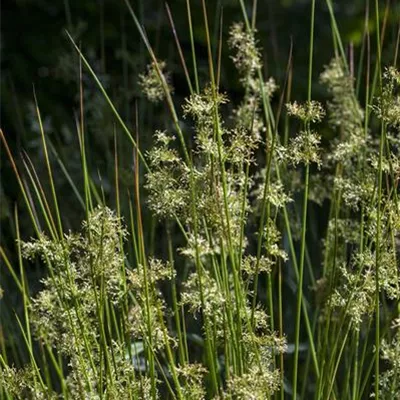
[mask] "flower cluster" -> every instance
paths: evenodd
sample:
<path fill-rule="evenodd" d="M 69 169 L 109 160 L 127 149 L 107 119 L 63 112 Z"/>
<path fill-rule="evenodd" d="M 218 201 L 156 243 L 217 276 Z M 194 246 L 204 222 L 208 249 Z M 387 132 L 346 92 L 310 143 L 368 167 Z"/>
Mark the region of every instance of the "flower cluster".
<path fill-rule="evenodd" d="M 129 287 L 135 299 L 134 305 L 130 308 L 126 323 L 127 329 L 132 338 L 136 340 L 149 340 L 152 344 L 153 350 L 159 350 L 170 344 L 174 345 L 174 338 L 169 336 L 164 325 L 164 317 L 166 313 L 166 306 L 162 295 L 159 289 L 158 284 L 163 281 L 170 280 L 175 277 L 175 271 L 169 263 L 165 263 L 158 259 L 152 258 L 144 265 L 140 265 L 135 269 L 128 272 L 127 278 Z"/>
<path fill-rule="evenodd" d="M 400 391 L 400 381 L 399 377 L 400 373 L 400 319 L 393 321 L 392 328 L 394 332 L 392 339 L 390 342 L 385 339 L 382 340 L 381 347 L 381 357 L 385 362 L 387 366 L 387 369 L 379 375 L 379 394 L 381 399 L 393 399 L 397 398 Z"/>
<path fill-rule="evenodd" d="M 260 81 L 258 72 L 262 66 L 260 53 L 257 47 L 257 41 L 255 37 L 256 31 L 247 31 L 243 23 L 234 23 L 230 30 L 230 37 L 228 43 L 234 54 L 232 58 L 240 77 L 240 81 L 245 90 L 243 99 L 239 106 L 233 110 L 233 121 L 238 128 L 243 128 L 251 132 L 251 134 L 256 140 L 260 140 L 262 135 L 266 131 L 265 124 L 261 115 L 261 105 L 263 97 L 267 99 L 271 98 L 277 89 L 276 81 L 271 77 L 265 82 Z"/>
<path fill-rule="evenodd" d="M 154 103 L 157 103 L 163 100 L 165 96 L 165 88 L 171 93 L 173 92 L 173 88 L 170 82 L 171 80 L 170 74 L 165 72 L 166 64 L 164 61 L 159 61 L 156 66 L 154 62 L 148 65 L 146 73 L 140 74 L 139 77 L 139 84 L 142 91 L 145 95 L 148 100 Z"/>
<path fill-rule="evenodd" d="M 250 32 L 246 31 L 244 24 L 242 22 L 233 24 L 230 30 L 230 37 L 228 43 L 231 48 L 235 50 L 235 54 L 231 57 L 237 69 L 244 75 L 252 75 L 256 70 L 262 66 L 261 59 L 261 55 L 259 50 L 257 47 L 257 42 L 254 35 L 254 32 Z"/>
<path fill-rule="evenodd" d="M 286 104 L 288 114 L 292 116 L 296 117 L 305 123 L 311 122 L 315 123 L 317 122 L 321 122 L 325 115 L 325 111 L 321 103 L 312 100 L 300 105 L 296 100 L 295 102 Z"/>
<path fill-rule="evenodd" d="M 77 398 L 101 398 L 100 394 L 123 399 L 131 398 L 133 393 L 142 398 L 148 398 L 149 392 L 141 382 L 135 378 L 135 372 L 132 364 L 124 360 L 124 346 L 114 341 L 108 344 L 103 344 L 103 355 L 99 349 L 99 343 L 104 340 L 103 333 L 105 323 L 103 307 L 120 307 L 125 300 L 127 291 L 125 275 L 123 246 L 127 232 L 120 219 L 107 207 L 97 207 L 89 216 L 88 220 L 83 223 L 82 234 L 67 234 L 60 241 L 51 240 L 42 235 L 36 240 L 22 244 L 23 255 L 28 258 L 39 256 L 48 267 L 51 274 L 43 280 L 43 289 L 31 300 L 31 322 L 38 339 L 48 346 L 56 348 L 68 359 L 69 372 L 64 381 L 71 396 Z M 15 382 L 20 374 L 24 374 L 24 387 L 18 386 L 19 394 L 15 398 L 49 398 L 47 391 L 41 396 L 38 387 L 37 379 L 29 380 L 23 371 L 16 373 L 9 369 L 7 381 L 9 385 Z M 96 366 L 103 362 L 104 358 L 114 359 L 114 363 L 109 365 L 108 375 L 100 377 L 101 371 Z M 34 397 L 21 394 L 35 391 Z M 109 384 L 104 386 L 107 379 Z"/>
<path fill-rule="evenodd" d="M 400 72 L 393 66 L 386 69 L 383 76 L 384 82 L 381 95 L 377 99 L 377 103 L 374 107 L 374 109 L 379 118 L 385 123 L 395 128 L 400 129 L 400 96 L 399 92 L 400 84 Z"/>

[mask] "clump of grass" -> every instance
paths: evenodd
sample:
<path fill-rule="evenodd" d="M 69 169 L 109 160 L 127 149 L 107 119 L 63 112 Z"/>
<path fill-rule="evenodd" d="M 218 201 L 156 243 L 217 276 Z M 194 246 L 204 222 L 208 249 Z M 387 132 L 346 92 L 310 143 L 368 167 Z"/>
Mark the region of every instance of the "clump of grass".
<path fill-rule="evenodd" d="M 82 202 L 86 216 L 80 233 L 66 233 L 47 148 L 48 143 L 37 108 L 51 196 L 47 195 L 28 157 L 23 158 L 23 173 L 17 166 L 2 131 L 1 136 L 38 237 L 22 242 L 17 211 L 15 219 L 19 273 L 12 267 L 3 248 L 0 253 L 22 296 L 23 316 L 16 318 L 30 362 L 16 369 L 4 348 L 0 356 L 0 398 L 145 399 L 247 399 L 298 398 L 332 399 L 395 398 L 399 393 L 399 342 L 398 323 L 400 283 L 397 242 L 400 228 L 397 189 L 399 169 L 398 131 L 400 126 L 399 98 L 400 72 L 393 66 L 387 68 L 380 79 L 379 57 L 374 80 L 367 80 L 366 102 L 362 108 L 342 47 L 335 20 L 331 13 L 336 55 L 319 76 L 329 98 L 326 105 L 312 98 L 314 5 L 312 1 L 308 95 L 306 102 L 286 101 L 287 78 L 278 86 L 272 78 L 264 79 L 261 53 L 255 30 L 244 13 L 244 21 L 231 25 L 228 43 L 243 92 L 243 99 L 229 109 L 229 95 L 220 91 L 209 36 L 206 4 L 202 1 L 208 50 L 209 80 L 200 87 L 194 45 L 192 49 L 193 78 L 183 57 L 182 61 L 190 92 L 178 111 L 174 101 L 170 74 L 155 54 L 132 8 L 128 7 L 148 49 L 152 62 L 138 80 L 149 101 L 165 102 L 172 119 L 167 129 L 155 131 L 153 146 L 142 155 L 137 136 L 131 134 L 81 51 L 75 47 L 131 142 L 135 157 L 132 189 L 128 190 L 126 210 L 122 208 L 118 153 L 115 149 L 116 212 L 110 209 L 94 184 L 87 163 L 88 148 L 84 130 L 83 86 L 81 81 L 81 117 L 77 125 L 83 175 Z M 148 248 L 141 199 L 145 192 L 148 206 L 166 233 L 164 257 L 155 257 Z M 312 256 L 317 250 L 310 245 L 310 213 L 323 205 L 329 208 L 319 262 Z M 46 265 L 48 273 L 38 293 L 32 295 L 26 281 L 24 259 Z M 334 137 L 327 144 L 324 129 Z M 140 181 L 140 168 L 144 170 L 145 183 Z M 190 2 L 186 2 L 191 26 Z"/>

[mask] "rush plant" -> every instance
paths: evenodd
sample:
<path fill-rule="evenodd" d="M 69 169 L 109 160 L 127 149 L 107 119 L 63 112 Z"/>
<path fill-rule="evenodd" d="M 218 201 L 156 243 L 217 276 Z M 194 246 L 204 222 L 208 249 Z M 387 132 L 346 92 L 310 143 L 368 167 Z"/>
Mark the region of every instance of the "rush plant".
<path fill-rule="evenodd" d="M 16 367 L 18 357 L 7 347 L 7 331 L 0 339 L 0 399 L 255 399 L 379 399 L 400 399 L 400 349 L 399 318 L 400 282 L 399 259 L 400 209 L 398 204 L 400 103 L 400 72 L 396 67 L 399 35 L 392 65 L 381 66 L 381 54 L 385 41 L 378 0 L 374 4 L 377 56 L 371 65 L 368 52 L 361 52 L 358 73 L 355 77 L 339 33 L 331 1 L 326 1 L 331 20 L 334 53 L 314 84 L 323 90 L 326 98 L 316 99 L 313 90 L 315 0 L 311 1 L 307 97 L 304 101 L 293 100 L 288 79 L 294 79 L 290 53 L 286 73 L 280 83 L 266 75 L 254 15 L 250 21 L 244 0 L 239 0 L 244 20 L 231 23 L 227 43 L 232 59 L 221 58 L 223 21 L 220 26 L 220 43 L 211 43 L 206 0 L 202 4 L 208 59 L 208 78 L 202 80 L 198 73 L 190 0 L 186 0 L 192 54 L 184 55 L 174 28 L 174 35 L 187 83 L 187 96 L 181 103 L 174 97 L 173 82 L 167 62 L 159 60 L 132 6 L 126 1 L 128 12 L 141 35 L 148 52 L 148 66 L 137 79 L 147 100 L 167 109 L 170 122 L 156 129 L 152 146 L 142 153 L 138 128 L 131 130 L 121 117 L 115 104 L 72 36 L 68 36 L 80 59 L 80 115 L 77 121 L 77 140 L 82 170 L 82 187 L 68 179 L 86 214 L 80 230 L 68 231 L 64 218 L 69 209 L 58 194 L 53 171 L 57 157 L 43 127 L 40 109 L 36 107 L 47 177 L 45 188 L 27 154 L 18 161 L 8 147 L 7 134 L 1 131 L 1 139 L 27 208 L 14 210 L 16 262 L 13 266 L 5 249 L 1 248 L 2 265 L 13 277 L 21 299 L 22 313 L 15 313 L 15 324 L 21 333 L 27 362 Z M 87 74 L 96 84 L 131 146 L 134 167 L 129 179 L 134 185 L 120 186 L 122 165 L 115 136 L 114 163 L 115 207 L 106 202 L 101 183 L 96 182 L 88 161 L 91 149 L 86 135 L 83 74 Z M 243 98 L 232 102 L 229 91 L 220 89 L 221 64 L 234 63 Z M 157 255 L 148 243 L 151 226 L 142 214 L 149 209 L 158 225 L 163 247 Z M 36 263 L 47 267 L 39 289 L 33 293 L 26 278 L 26 266 Z M 19 214 L 28 212 L 37 236 L 22 239 Z M 322 215 L 320 237 L 315 240 L 316 214 Z M 369 45 L 370 33 L 366 24 L 363 46 Z M 7 287 L 1 288 L 0 296 L 9 296 Z M 68 166 L 62 164 L 65 176 L 69 179 Z M 166 9 L 174 27 L 170 8 Z"/>

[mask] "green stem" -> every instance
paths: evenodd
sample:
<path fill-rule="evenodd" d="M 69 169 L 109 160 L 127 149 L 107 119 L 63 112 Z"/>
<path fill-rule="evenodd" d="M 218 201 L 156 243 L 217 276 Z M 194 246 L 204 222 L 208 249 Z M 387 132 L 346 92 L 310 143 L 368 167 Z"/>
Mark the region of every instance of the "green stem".
<path fill-rule="evenodd" d="M 303 220 L 302 224 L 301 245 L 298 288 L 297 293 L 296 323 L 295 326 L 295 341 L 294 362 L 293 385 L 293 400 L 296 400 L 297 396 L 297 388 L 298 366 L 299 348 L 300 334 L 301 316 L 301 312 L 303 293 L 302 294 L 303 284 L 304 268 L 305 252 L 306 232 L 307 208 L 309 189 L 309 164 L 307 164 L 305 174 L 305 188 L 303 202 Z"/>

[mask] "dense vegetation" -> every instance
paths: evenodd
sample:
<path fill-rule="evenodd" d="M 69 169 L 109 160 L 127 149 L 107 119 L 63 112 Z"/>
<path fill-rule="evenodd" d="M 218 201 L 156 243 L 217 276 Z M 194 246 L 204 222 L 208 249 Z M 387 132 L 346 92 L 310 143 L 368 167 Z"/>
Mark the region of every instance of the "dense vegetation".
<path fill-rule="evenodd" d="M 302 34 L 307 40 L 275 37 L 280 20 L 269 17 L 271 36 L 263 36 L 264 13 L 284 15 L 290 4 L 276 2 L 274 13 L 256 2 L 192 2 L 188 0 L 161 7 L 157 18 L 145 18 L 145 2 L 133 6 L 127 1 L 114 9 L 106 3 L 81 2 L 90 12 L 100 16 L 100 47 L 81 23 L 74 23 L 75 10 L 67 0 L 62 4 L 68 31 L 48 44 L 60 61 L 50 74 L 62 92 L 46 94 L 35 86 L 31 102 L 20 96 L 9 63 L 2 90 L 15 102 L 2 108 L 2 198 L 0 378 L 0 399 L 276 399 L 333 399 L 400 398 L 400 299 L 398 182 L 400 175 L 400 72 L 397 68 L 400 32 L 398 4 L 374 2 L 354 3 L 353 25 L 339 24 L 344 10 L 330 0 L 294 5 L 288 15 L 303 19 Z M 121 33 L 107 29 L 108 10 L 110 20 L 120 19 Z M 129 40 L 132 27 L 137 31 L 135 46 Z M 43 3 L 56 16 L 60 7 Z M 17 50 L 5 62 L 20 61 Z M 45 66 L 39 74 L 49 74 Z"/>

